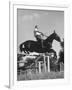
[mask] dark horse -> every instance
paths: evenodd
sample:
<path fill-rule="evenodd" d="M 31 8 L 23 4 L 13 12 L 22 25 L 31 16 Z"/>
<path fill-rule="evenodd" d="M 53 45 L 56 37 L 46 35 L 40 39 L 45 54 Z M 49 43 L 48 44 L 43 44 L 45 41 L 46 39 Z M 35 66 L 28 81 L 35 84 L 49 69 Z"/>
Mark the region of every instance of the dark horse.
<path fill-rule="evenodd" d="M 60 38 L 55 31 L 51 34 L 51 35 L 46 38 L 48 39 L 43 40 L 43 48 L 42 45 L 41 40 L 36 41 L 30 40 L 28 40 L 24 42 L 21 44 L 20 45 L 20 51 L 22 52 L 23 51 L 25 53 L 31 52 L 44 53 L 49 52 L 47 53 L 52 52 L 56 53 L 52 48 L 51 50 L 52 46 L 52 43 L 54 39 L 60 42 L 61 41 Z"/>

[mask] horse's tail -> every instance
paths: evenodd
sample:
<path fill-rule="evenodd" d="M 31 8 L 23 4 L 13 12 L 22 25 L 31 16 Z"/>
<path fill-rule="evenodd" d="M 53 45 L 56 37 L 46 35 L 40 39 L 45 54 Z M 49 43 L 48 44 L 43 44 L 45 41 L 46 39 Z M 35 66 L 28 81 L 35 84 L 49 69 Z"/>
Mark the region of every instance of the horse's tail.
<path fill-rule="evenodd" d="M 25 48 L 24 43 L 22 44 L 20 44 L 19 49 L 21 53 L 24 49 Z"/>
<path fill-rule="evenodd" d="M 20 44 L 19 49 L 20 52 L 22 52 L 22 44 Z"/>

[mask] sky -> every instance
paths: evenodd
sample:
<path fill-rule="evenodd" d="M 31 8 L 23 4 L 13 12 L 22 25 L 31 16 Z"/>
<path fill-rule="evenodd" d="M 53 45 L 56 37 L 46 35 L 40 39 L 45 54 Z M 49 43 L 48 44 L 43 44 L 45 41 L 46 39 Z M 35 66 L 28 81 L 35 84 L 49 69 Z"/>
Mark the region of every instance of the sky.
<path fill-rule="evenodd" d="M 34 33 L 33 33 L 35 25 L 38 25 L 38 30 L 42 32 L 46 35 L 48 36 L 53 33 L 54 29 L 58 35 L 62 38 L 64 37 L 64 12 L 62 11 L 46 10 L 33 10 L 29 9 L 31 10 L 25 9 L 19 9 L 18 7 L 17 12 L 17 47 L 19 47 L 19 45 L 23 42 L 27 40 L 36 40 L 34 36 Z"/>

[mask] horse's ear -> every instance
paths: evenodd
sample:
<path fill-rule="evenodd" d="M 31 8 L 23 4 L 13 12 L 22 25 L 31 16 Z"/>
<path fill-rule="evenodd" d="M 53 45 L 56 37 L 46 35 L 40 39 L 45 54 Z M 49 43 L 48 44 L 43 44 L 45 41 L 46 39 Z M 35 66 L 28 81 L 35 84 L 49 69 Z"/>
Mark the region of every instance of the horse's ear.
<path fill-rule="evenodd" d="M 55 31 L 54 29 L 54 33 L 57 33 Z"/>

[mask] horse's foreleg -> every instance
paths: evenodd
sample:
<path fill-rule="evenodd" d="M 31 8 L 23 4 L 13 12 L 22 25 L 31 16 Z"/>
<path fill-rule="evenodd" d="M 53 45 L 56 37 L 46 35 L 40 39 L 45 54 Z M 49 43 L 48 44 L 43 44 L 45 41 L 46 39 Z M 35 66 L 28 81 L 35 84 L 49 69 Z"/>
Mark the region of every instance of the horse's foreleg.
<path fill-rule="evenodd" d="M 28 50 L 28 55 L 30 53 Z"/>
<path fill-rule="evenodd" d="M 31 53 L 27 50 L 23 51 L 26 53 L 24 54 L 28 54 Z"/>

